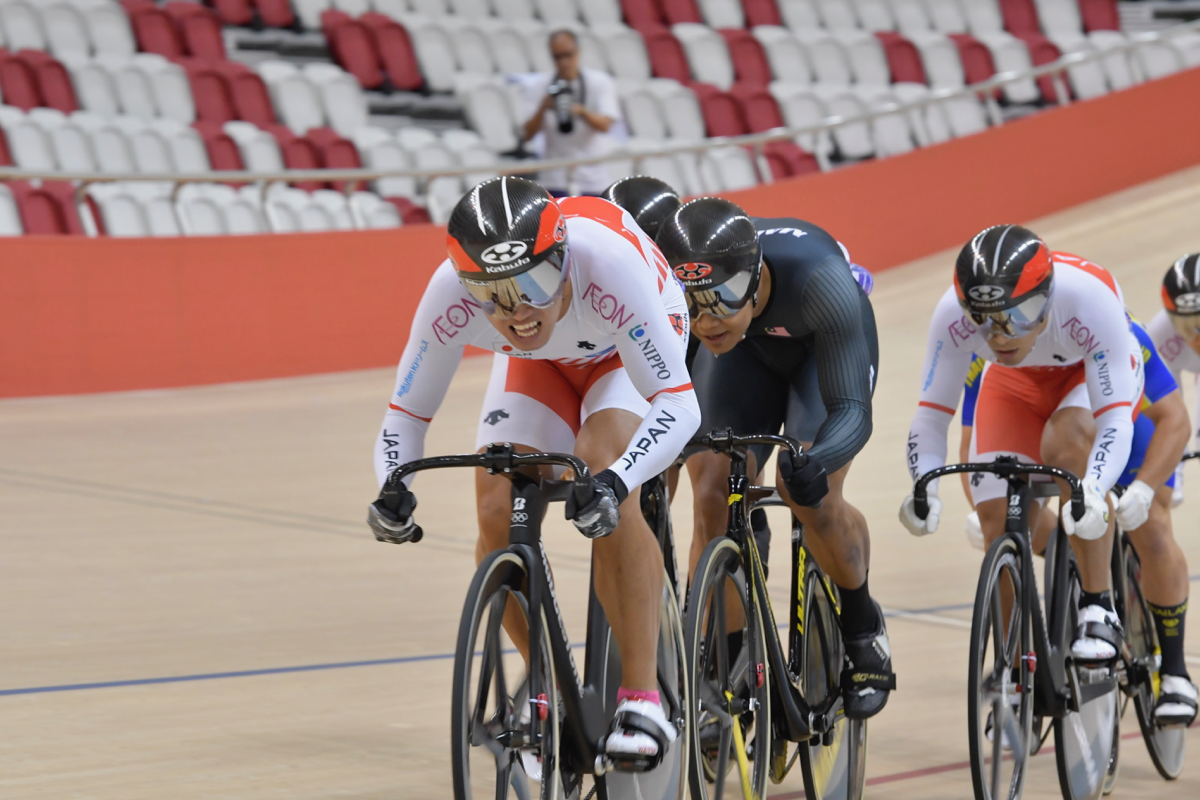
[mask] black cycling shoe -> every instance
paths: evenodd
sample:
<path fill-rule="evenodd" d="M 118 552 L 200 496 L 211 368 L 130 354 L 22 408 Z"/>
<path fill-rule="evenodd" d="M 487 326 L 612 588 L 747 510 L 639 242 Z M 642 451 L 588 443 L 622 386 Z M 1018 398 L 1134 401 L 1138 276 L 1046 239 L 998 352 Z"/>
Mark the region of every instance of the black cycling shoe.
<path fill-rule="evenodd" d="M 868 635 L 845 640 L 845 666 L 841 678 L 841 686 L 846 717 L 853 719 L 866 719 L 880 712 L 886 705 L 890 692 L 896 688 L 896 678 L 891 668 L 890 645 L 882 612 L 876 602 L 875 607 L 879 612 L 879 627 L 877 631 Z"/>

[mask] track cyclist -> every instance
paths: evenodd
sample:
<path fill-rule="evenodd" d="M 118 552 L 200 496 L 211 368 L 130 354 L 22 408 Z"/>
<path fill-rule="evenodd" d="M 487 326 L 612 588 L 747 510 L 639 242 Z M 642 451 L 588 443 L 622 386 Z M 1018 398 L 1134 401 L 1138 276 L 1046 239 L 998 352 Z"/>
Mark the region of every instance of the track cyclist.
<path fill-rule="evenodd" d="M 1079 565 L 1082 587 L 1073 656 L 1082 663 L 1108 665 L 1117 657 L 1122 636 L 1110 589 L 1112 527 L 1106 494 L 1117 482 L 1132 450 L 1134 416 L 1142 393 L 1142 352 L 1127 324 L 1122 294 L 1114 278 L 1099 266 L 1067 253 L 1052 253 L 1033 232 L 1011 224 L 985 229 L 966 244 L 957 258 L 953 286 L 942 296 L 931 321 L 919 403 L 907 441 L 907 461 L 913 480 L 946 462 L 947 431 L 974 353 L 991 362 L 981 378 L 970 447 L 970 461 L 989 461 L 1000 455 L 1013 455 L 1026 462 L 1051 464 L 1083 476 L 1086 513 L 1078 523 L 1066 513 L 1061 518 Z M 978 473 L 969 482 L 987 546 L 1004 533 L 1006 482 L 989 473 Z M 924 520 L 916 515 L 911 493 L 901 505 L 900 522 L 916 536 L 935 532 L 942 508 L 931 483 L 930 512 Z"/>
<path fill-rule="evenodd" d="M 1189 675 L 1184 658 L 1184 634 L 1189 588 L 1188 568 L 1184 554 L 1174 540 L 1168 515 L 1157 541 L 1162 550 L 1151 555 L 1143 552 L 1139 543 L 1135 543 L 1143 564 L 1143 591 L 1153 614 L 1162 652 L 1162 681 L 1161 694 L 1156 702 L 1155 715 L 1159 724 L 1190 724 L 1196 717 L 1198 692 Z M 1184 371 L 1200 376 L 1200 254 L 1189 254 L 1176 261 L 1164 276 L 1162 287 L 1163 309 L 1150 321 L 1147 328 L 1156 348 L 1177 383 L 1181 383 Z M 1181 500 L 1182 474 L 1177 470 L 1175 489 Z"/>
<path fill-rule="evenodd" d="M 593 539 L 594 585 L 622 653 L 622 682 L 606 751 L 618 770 L 651 769 L 679 733 L 664 715 L 657 695 L 656 656 L 659 616 L 646 611 L 658 607 L 663 590 L 662 552 L 639 510 L 639 485 L 668 467 L 696 430 L 701 415 L 684 362 L 688 327 L 684 297 L 657 249 L 622 209 L 600 198 L 572 198 L 556 203 L 542 187 L 525 179 L 502 177 L 479 183 L 458 202 L 448 222 L 448 258 L 434 273 L 417 310 L 375 451 L 376 475 L 381 484 L 392 470 L 423 455 L 424 436 L 468 344 L 495 352 L 477 435 L 478 448 L 495 441 L 513 442 L 517 451 L 575 452 L 594 468 L 593 496 L 586 506 L 567 501 L 567 516 L 584 535 Z M 512 504 L 508 479 L 479 470 L 475 481 L 480 534 L 476 559 L 507 545 Z M 369 509 L 369 523 L 380 539 L 399 542 L 412 535 L 416 496 L 404 489 L 382 493 Z M 525 652 L 528 632 L 509 628 L 508 633 Z"/>
<path fill-rule="evenodd" d="M 842 488 L 852 460 L 867 441 L 872 431 L 871 401 L 879 357 L 873 309 L 840 244 L 823 229 L 802 220 L 749 218 L 737 205 L 723 199 L 703 198 L 686 203 L 659 231 L 656 241 L 685 288 L 694 333 L 703 344 L 691 369 L 702 413 L 702 431 L 729 428 L 742 435 L 783 432 L 807 445 L 799 460 L 783 450 L 778 461 L 778 487 L 796 518 L 805 525 L 806 544 L 823 570 L 839 588 L 848 673 L 842 681 L 846 716 L 861 719 L 876 715 L 884 706 L 895 683 L 883 614 L 868 592 L 869 534 L 864 516 L 846 501 Z M 731 461 L 725 456 L 705 451 L 691 455 L 686 462 L 693 488 L 695 528 L 691 553 L 692 568 L 710 540 L 725 533 L 727 522 L 726 495 Z M 763 447 L 752 450 L 749 474 L 756 475 L 770 452 Z"/>

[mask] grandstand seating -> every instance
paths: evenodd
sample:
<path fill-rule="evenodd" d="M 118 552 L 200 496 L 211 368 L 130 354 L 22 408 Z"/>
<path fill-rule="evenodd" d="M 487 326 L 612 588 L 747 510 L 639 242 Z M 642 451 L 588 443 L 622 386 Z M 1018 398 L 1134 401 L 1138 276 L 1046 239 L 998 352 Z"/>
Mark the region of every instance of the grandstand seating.
<path fill-rule="evenodd" d="M 1064 53 L 1106 50 L 1124 41 L 1114 0 L 289 0 L 0 0 L 0 163 L 46 172 L 192 174 L 216 170 L 276 171 L 285 168 L 479 168 L 467 176 L 379 179 L 365 192 L 316 180 L 288 188 L 191 186 L 173 196 L 151 182 L 92 187 L 80 198 L 54 180 L 37 187 L 16 182 L 0 193 L 0 232 L 79 233 L 94 230 L 113 235 L 163 235 L 375 227 L 444 218 L 463 190 L 519 146 L 518 132 L 532 99 L 523 95 L 521 74 L 552 69 L 546 44 L 550 31 L 565 27 L 577 33 L 583 64 L 617 77 L 631 161 L 692 193 L 727 190 L 863 158 L 891 155 L 984 129 L 1001 113 L 993 98 L 960 98 L 751 150 L 726 146 L 698 155 L 639 157 L 656 143 L 728 136 L 813 123 L 831 114 L 851 115 L 1054 60 Z M 1075 99 L 1093 97 L 1200 63 L 1200 35 L 1069 68 L 1066 89 Z M 370 107 L 380 96 L 398 92 L 441 93 L 457 99 L 471 131 L 400 127 L 372 117 Z M 228 28 L 276 31 L 283 37 L 322 35 L 332 60 L 237 50 Z M 1006 84 L 997 96 L 1008 107 L 1057 102 L 1062 86 L 1045 78 Z"/>

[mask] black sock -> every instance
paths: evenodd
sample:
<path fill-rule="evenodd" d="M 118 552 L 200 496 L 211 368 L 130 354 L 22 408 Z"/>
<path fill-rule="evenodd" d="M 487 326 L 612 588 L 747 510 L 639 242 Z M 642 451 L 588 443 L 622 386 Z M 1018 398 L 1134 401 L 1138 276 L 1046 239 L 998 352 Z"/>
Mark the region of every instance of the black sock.
<path fill-rule="evenodd" d="M 1154 622 L 1160 644 L 1162 661 L 1161 666 L 1161 674 L 1190 678 L 1185 663 L 1183 650 L 1185 618 L 1188 603 L 1186 598 L 1183 603 L 1173 607 L 1162 607 L 1147 603 L 1154 617 Z"/>
<path fill-rule="evenodd" d="M 769 578 L 769 559 L 771 539 L 771 534 L 765 510 L 760 508 L 751 512 L 749 520 L 761 561 L 765 578 Z"/>
<path fill-rule="evenodd" d="M 1078 603 L 1078 607 L 1082 609 L 1090 605 L 1098 605 L 1110 612 L 1115 611 L 1112 602 L 1111 592 L 1107 590 L 1099 593 L 1094 593 L 1081 590 Z"/>
<path fill-rule="evenodd" d="M 864 579 L 862 585 L 855 589 L 839 588 L 840 600 L 842 608 L 840 617 L 843 634 L 848 640 L 875 633 L 879 630 L 881 621 L 876 607 L 869 594 L 868 580 Z"/>

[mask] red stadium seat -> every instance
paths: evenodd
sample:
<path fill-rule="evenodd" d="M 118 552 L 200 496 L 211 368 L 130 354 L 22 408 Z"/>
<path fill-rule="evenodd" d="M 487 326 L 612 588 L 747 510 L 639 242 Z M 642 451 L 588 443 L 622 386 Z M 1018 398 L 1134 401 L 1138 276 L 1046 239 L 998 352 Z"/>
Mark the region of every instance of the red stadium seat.
<path fill-rule="evenodd" d="M 643 38 L 651 64 L 652 71 L 655 77 L 673 79 L 683 84 L 691 81 L 690 67 L 681 44 L 667 27 L 654 26 L 638 30 Z"/>
<path fill-rule="evenodd" d="M 402 220 L 405 225 L 418 224 L 430 224 L 432 220 L 427 210 L 423 207 L 416 204 L 410 199 L 402 197 L 385 197 L 383 199 L 395 206 L 400 214 Z"/>
<path fill-rule="evenodd" d="M 154 9 L 158 5 L 152 0 L 120 0 L 120 4 L 127 14 L 131 14 L 136 11 L 149 8 Z"/>
<path fill-rule="evenodd" d="M 783 22 L 775 0 L 742 0 L 742 4 L 747 28 L 765 25 L 782 26 Z"/>
<path fill-rule="evenodd" d="M 728 93 L 737 103 L 746 126 L 746 132 L 758 133 L 784 126 L 784 122 L 775 97 L 762 86 L 749 84 L 735 84 Z"/>
<path fill-rule="evenodd" d="M 178 58 L 187 54 L 181 35 L 172 18 L 167 12 L 156 7 L 135 7 L 132 11 L 127 7 L 131 25 L 133 29 L 139 50 L 159 54 L 172 59 Z"/>
<path fill-rule="evenodd" d="M 284 28 L 291 28 L 295 26 L 296 18 L 289 0 L 254 0 L 259 17 L 263 24 L 269 27 Z"/>
<path fill-rule="evenodd" d="M 355 77 L 364 89 L 377 89 L 383 84 L 384 75 L 380 67 L 380 59 L 375 40 L 367 26 L 340 11 L 328 10 L 321 13 L 322 27 L 334 61 Z"/>
<path fill-rule="evenodd" d="M 793 142 L 789 141 L 768 142 L 763 149 L 763 153 L 769 164 L 774 178 L 792 177 L 821 171 L 816 157 L 806 152 Z"/>
<path fill-rule="evenodd" d="M 1040 66 L 1054 61 L 1062 57 L 1061 50 L 1042 34 L 1025 34 L 1020 37 L 1029 50 L 1031 61 L 1034 66 Z M 1038 86 L 1043 98 L 1049 102 L 1058 102 L 1058 96 L 1052 76 L 1043 76 L 1037 79 Z"/>
<path fill-rule="evenodd" d="M 362 169 L 362 163 L 358 152 L 353 142 L 342 137 L 331 128 L 324 127 L 311 129 L 306 134 L 306 138 L 318 148 L 323 167 L 330 169 Z M 333 189 L 343 191 L 345 187 L 345 182 L 333 182 Z"/>
<path fill-rule="evenodd" d="M 725 41 L 733 64 L 737 81 L 764 87 L 772 81 L 771 68 L 761 44 L 749 31 L 739 29 L 720 29 L 719 32 Z"/>
<path fill-rule="evenodd" d="M 192 126 L 199 132 L 204 142 L 211 166 L 214 170 L 235 171 L 243 171 L 245 168 L 236 142 L 224 132 L 221 122 L 213 122 L 197 121 Z"/>
<path fill-rule="evenodd" d="M 74 187 L 70 182 L 54 181 L 44 181 L 37 188 L 26 181 L 13 181 L 8 184 L 14 195 L 25 233 L 33 235 L 84 235 L 85 231 L 74 200 Z"/>
<path fill-rule="evenodd" d="M 4 131 L 0 128 L 0 166 L 14 166 L 14 164 Z"/>
<path fill-rule="evenodd" d="M 382 66 L 393 88 L 404 91 L 415 91 L 420 89 L 424 83 L 411 41 L 407 31 L 402 25 L 382 14 L 371 12 L 360 17 L 359 22 L 366 26 L 373 36 Z"/>
<path fill-rule="evenodd" d="M 80 110 L 70 76 L 62 64 L 44 51 L 32 50 L 23 50 L 15 55 L 31 67 L 43 105 L 53 108 L 68 114 Z"/>
<path fill-rule="evenodd" d="M 213 7 L 224 25 L 247 27 L 253 25 L 255 17 L 253 5 L 251 0 L 206 0 L 207 5 Z"/>
<path fill-rule="evenodd" d="M 671 25 L 682 23 L 705 23 L 694 0 L 659 0 L 662 13 L 667 23 Z"/>
<path fill-rule="evenodd" d="M 1004 20 L 1006 30 L 1015 35 L 1030 33 L 1041 33 L 1041 28 L 1034 0 L 1000 0 L 1000 5 Z"/>
<path fill-rule="evenodd" d="M 234 112 L 237 118 L 260 126 L 274 124 L 277 120 L 267 87 L 260 76 L 243 65 L 233 65 L 237 62 L 224 62 L 216 67 L 218 71 L 223 73 L 228 85 Z"/>
<path fill-rule="evenodd" d="M 305 170 L 320 169 L 324 167 L 320 147 L 306 136 L 297 136 L 284 125 L 272 125 L 263 127 L 276 138 L 286 168 L 290 170 Z M 292 184 L 297 188 L 310 192 L 318 189 L 329 188 L 327 182 L 313 181 L 303 181 Z"/>
<path fill-rule="evenodd" d="M 660 26 L 666 22 L 660 6 L 660 0 L 619 0 L 626 24 L 639 30 L 644 27 Z"/>
<path fill-rule="evenodd" d="M 239 118 L 235 108 L 229 82 L 224 74 L 213 66 L 191 63 L 186 67 L 198 120 L 222 123 Z"/>
<path fill-rule="evenodd" d="M 700 104 L 708 136 L 733 136 L 744 135 L 750 132 L 739 102 L 728 92 L 724 92 L 711 84 L 695 83 L 690 86 L 695 93 Z"/>
<path fill-rule="evenodd" d="M 990 50 L 974 37 L 968 34 L 947 34 L 956 45 L 963 68 L 965 81 L 969 85 L 978 83 L 988 79 L 995 75 L 996 70 Z"/>
<path fill-rule="evenodd" d="M 36 73 L 32 66 L 26 61 L 11 54 L 7 51 L 0 49 L 0 91 L 4 104 L 26 110 L 44 105 L 44 101 L 39 88 Z"/>
<path fill-rule="evenodd" d="M 1089 32 L 1099 30 L 1121 30 L 1120 19 L 1116 0 L 1078 0 L 1082 18 L 1085 30 Z"/>
<path fill-rule="evenodd" d="M 893 83 L 907 82 L 927 84 L 928 80 L 919 53 L 914 45 L 900 34 L 891 32 L 876 32 L 876 36 L 884 47 Z"/>
<path fill-rule="evenodd" d="M 170 3 L 165 8 L 171 12 L 172 7 L 187 6 L 197 10 L 176 14 L 176 20 L 186 48 L 192 56 L 220 60 L 226 59 L 226 51 L 221 31 L 223 26 L 217 15 L 212 11 L 190 3 Z"/>

